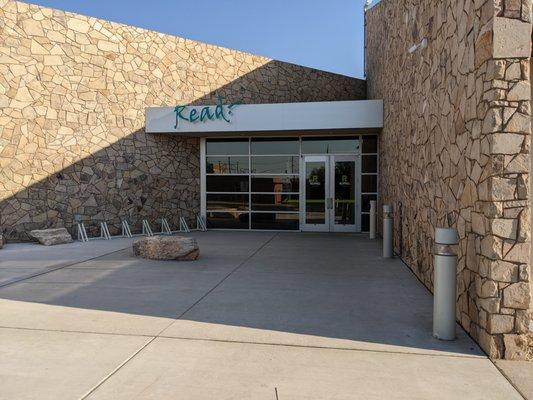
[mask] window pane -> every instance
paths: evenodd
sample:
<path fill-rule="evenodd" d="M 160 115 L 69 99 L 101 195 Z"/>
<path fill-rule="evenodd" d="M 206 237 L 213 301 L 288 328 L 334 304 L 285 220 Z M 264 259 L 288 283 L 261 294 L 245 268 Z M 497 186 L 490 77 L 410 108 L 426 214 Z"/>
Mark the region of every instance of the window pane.
<path fill-rule="evenodd" d="M 236 176 L 222 175 L 218 176 L 214 175 L 206 176 L 206 192 L 247 192 L 249 189 L 249 179 L 248 175 L 242 176 Z"/>
<path fill-rule="evenodd" d="M 377 171 L 377 156 L 375 155 L 363 155 L 362 158 L 362 172 L 365 173 L 376 173 Z"/>
<path fill-rule="evenodd" d="M 368 232 L 369 230 L 369 224 L 370 218 L 369 214 L 362 214 L 361 217 L 361 231 L 364 232 Z"/>
<path fill-rule="evenodd" d="M 283 230 L 299 230 L 299 214 L 277 213 L 252 213 L 252 217 L 251 224 L 252 229 L 260 229 Z"/>
<path fill-rule="evenodd" d="M 335 224 L 346 225 L 351 225 L 355 224 L 355 162 L 351 161 L 335 161 L 335 177 L 334 220 Z"/>
<path fill-rule="evenodd" d="M 219 140 L 206 140 L 206 154 L 211 155 L 249 155 L 249 143 L 247 139 L 221 139 Z"/>
<path fill-rule="evenodd" d="M 229 156 L 225 157 L 206 157 L 206 172 L 209 173 L 226 174 L 233 173 L 238 174 L 249 173 L 249 160 L 248 156 Z"/>
<path fill-rule="evenodd" d="M 249 229 L 249 213 L 229 212 L 207 212 L 207 228 L 224 229 Z"/>
<path fill-rule="evenodd" d="M 253 138 L 251 144 L 251 153 L 259 155 L 266 154 L 274 155 L 277 154 L 288 154 L 299 155 L 299 140 L 292 138 L 265 139 Z"/>
<path fill-rule="evenodd" d="M 331 138 L 327 139 L 311 138 L 303 138 L 302 145 L 302 154 L 326 154 L 349 153 L 354 153 L 358 151 L 359 147 L 359 139 L 352 137 L 346 138 Z"/>
<path fill-rule="evenodd" d="M 362 136 L 362 153 L 377 153 L 377 149 L 378 143 L 377 136 Z"/>
<path fill-rule="evenodd" d="M 373 192 L 377 192 L 377 175 L 362 175 L 362 192 L 368 192 L 372 193 Z"/>
<path fill-rule="evenodd" d="M 261 211 L 299 211 L 299 195 L 274 194 L 252 194 L 252 210 Z"/>
<path fill-rule="evenodd" d="M 377 195 L 362 195 L 362 212 L 369 212 L 370 210 L 370 201 L 373 200 L 377 200 Z"/>
<path fill-rule="evenodd" d="M 299 171 L 299 156 L 253 156 L 252 159 L 252 173 L 285 173 L 290 174 L 295 173 L 296 175 Z"/>
<path fill-rule="evenodd" d="M 207 210 L 249 210 L 249 194 L 207 194 Z"/>
<path fill-rule="evenodd" d="M 326 178 L 325 174 L 326 164 L 324 161 L 308 161 L 306 164 L 306 179 L 305 183 L 306 187 L 305 202 L 305 220 L 307 224 L 324 224 L 326 216 Z"/>
<path fill-rule="evenodd" d="M 299 179 L 297 176 L 293 177 L 289 176 L 252 176 L 252 192 L 292 192 L 299 193 Z"/>

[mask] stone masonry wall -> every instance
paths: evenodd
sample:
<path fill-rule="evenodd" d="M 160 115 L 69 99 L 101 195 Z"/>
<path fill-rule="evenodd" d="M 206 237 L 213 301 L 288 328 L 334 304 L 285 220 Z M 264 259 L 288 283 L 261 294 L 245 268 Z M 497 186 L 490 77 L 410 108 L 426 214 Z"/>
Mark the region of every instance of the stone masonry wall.
<path fill-rule="evenodd" d="M 395 212 L 395 249 L 429 289 L 433 287 L 432 245 L 435 227 L 456 227 L 460 235 L 457 298 L 457 319 L 492 358 L 524 359 L 532 357 L 532 348 L 527 346 L 531 291 L 529 282 L 531 275 L 530 250 L 531 232 L 529 194 L 531 111 L 530 100 L 531 0 L 383 0 L 366 13 L 366 48 L 368 91 L 369 98 L 383 98 L 385 107 L 385 127 L 381 137 L 380 180 L 381 202 L 393 204 Z M 421 43 L 425 37 L 428 44 L 408 52 L 412 46 Z"/>
<path fill-rule="evenodd" d="M 218 95 L 229 101 L 264 103 L 345 100 L 366 98 L 364 81 L 132 27 L 9 0 L 0 0 L 0 230 L 10 239 L 25 239 L 27 230 L 52 226 L 72 227 L 75 215 L 80 215 L 95 234 L 98 222 L 106 220 L 115 233 L 122 218 L 128 218 L 137 230 L 143 217 L 153 222 L 165 216 L 175 228 L 180 214 L 192 221 L 199 210 L 199 139 L 169 135 L 146 135 L 143 130 L 145 107 L 179 104 L 214 104 Z"/>

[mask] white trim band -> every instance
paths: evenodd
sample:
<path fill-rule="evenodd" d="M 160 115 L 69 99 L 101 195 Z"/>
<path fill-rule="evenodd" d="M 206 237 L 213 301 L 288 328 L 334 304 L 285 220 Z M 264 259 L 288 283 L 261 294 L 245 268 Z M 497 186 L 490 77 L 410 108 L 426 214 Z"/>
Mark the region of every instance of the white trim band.
<path fill-rule="evenodd" d="M 196 119 L 194 123 L 180 118 L 176 128 L 176 116 L 175 107 L 150 107 L 145 110 L 147 133 L 181 133 L 230 132 L 279 131 L 346 129 L 383 128 L 383 100 L 356 100 L 350 101 L 315 102 L 266 104 L 244 104 L 236 106 L 232 109 L 231 116 L 226 115 L 227 119 Z M 201 115 L 202 109 L 206 107 L 214 108 L 217 106 L 188 106 L 186 115 L 190 115 L 190 111 L 195 109 L 197 115 Z"/>

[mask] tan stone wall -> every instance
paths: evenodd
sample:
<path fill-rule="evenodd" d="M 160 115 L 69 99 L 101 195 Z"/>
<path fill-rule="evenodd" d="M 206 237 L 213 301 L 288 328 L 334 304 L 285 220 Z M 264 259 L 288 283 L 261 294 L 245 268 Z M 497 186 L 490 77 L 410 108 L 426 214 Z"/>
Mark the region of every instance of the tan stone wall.
<path fill-rule="evenodd" d="M 529 189 L 531 115 L 529 70 L 531 50 L 531 0 L 484 1 L 452 0 L 383 0 L 366 13 L 367 35 L 366 45 L 368 98 L 384 98 L 385 126 L 381 137 L 380 178 L 381 201 L 395 207 L 395 249 L 430 290 L 433 286 L 432 246 L 435 227 L 456 227 L 460 236 L 458 276 L 457 318 L 462 325 L 493 358 L 526 358 L 530 300 L 530 243 L 531 239 Z M 409 53 L 408 49 L 420 42 L 427 37 L 427 45 Z"/>
<path fill-rule="evenodd" d="M 140 218 L 155 219 L 166 216 L 175 228 L 179 213 L 190 220 L 199 210 L 199 141 L 195 139 L 164 135 L 146 135 L 143 129 L 145 107 L 184 104 L 213 104 L 218 94 L 230 101 L 242 101 L 246 103 L 346 100 L 365 98 L 365 85 L 363 81 L 141 29 L 8 0 L 0 0 L 0 227 L 9 239 L 23 239 L 27 230 L 49 226 L 71 226 L 75 215 L 79 214 L 93 228 L 101 220 L 107 220 L 114 231 L 125 216 L 138 227 Z"/>

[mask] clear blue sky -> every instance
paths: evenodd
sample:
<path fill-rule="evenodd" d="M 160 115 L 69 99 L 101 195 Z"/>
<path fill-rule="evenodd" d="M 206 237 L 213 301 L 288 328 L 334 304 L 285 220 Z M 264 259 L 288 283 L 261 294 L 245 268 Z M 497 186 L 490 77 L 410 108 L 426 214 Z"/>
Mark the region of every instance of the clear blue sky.
<path fill-rule="evenodd" d="M 363 77 L 363 0 L 172 0 L 28 0 L 32 3 L 141 27 L 269 57 L 285 61 L 352 76 Z"/>

